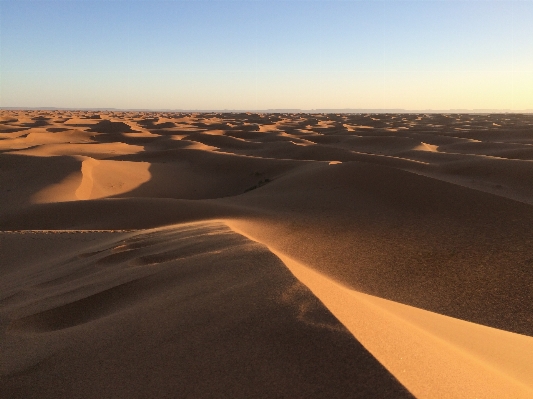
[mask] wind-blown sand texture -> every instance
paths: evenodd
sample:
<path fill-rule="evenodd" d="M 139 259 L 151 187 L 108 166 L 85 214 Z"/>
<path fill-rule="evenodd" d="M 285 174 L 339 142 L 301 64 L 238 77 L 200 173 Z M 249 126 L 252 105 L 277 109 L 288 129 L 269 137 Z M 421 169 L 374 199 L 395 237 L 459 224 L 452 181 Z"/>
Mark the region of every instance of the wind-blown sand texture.
<path fill-rule="evenodd" d="M 0 126 L 0 398 L 132 398 L 137 397 L 230 398 L 533 398 L 533 115 L 387 114 L 348 115 L 318 114 L 188 113 L 36 111 L 1 111 Z"/>

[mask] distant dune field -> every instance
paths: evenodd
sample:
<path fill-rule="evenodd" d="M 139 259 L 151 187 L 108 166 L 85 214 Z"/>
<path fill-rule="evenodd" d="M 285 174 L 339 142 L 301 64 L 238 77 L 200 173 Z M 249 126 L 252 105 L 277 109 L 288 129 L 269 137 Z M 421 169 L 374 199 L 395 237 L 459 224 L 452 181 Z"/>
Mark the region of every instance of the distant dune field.
<path fill-rule="evenodd" d="M 0 398 L 533 398 L 533 115 L 501 114 L 321 114 L 184 113 L 0 110 Z"/>

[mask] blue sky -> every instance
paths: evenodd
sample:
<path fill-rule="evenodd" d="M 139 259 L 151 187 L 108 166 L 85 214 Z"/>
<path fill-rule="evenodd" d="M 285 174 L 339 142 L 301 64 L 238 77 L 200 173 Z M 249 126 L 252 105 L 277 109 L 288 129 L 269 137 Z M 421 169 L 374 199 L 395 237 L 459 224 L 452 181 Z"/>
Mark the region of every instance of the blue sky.
<path fill-rule="evenodd" d="M 196 109 L 342 108 L 465 109 L 533 109 L 533 0 L 509 1 L 472 0 L 468 1 L 432 0 L 345 1 L 297 0 L 231 1 L 53 0 L 0 0 L 0 106 L 43 107 L 92 107 Z"/>

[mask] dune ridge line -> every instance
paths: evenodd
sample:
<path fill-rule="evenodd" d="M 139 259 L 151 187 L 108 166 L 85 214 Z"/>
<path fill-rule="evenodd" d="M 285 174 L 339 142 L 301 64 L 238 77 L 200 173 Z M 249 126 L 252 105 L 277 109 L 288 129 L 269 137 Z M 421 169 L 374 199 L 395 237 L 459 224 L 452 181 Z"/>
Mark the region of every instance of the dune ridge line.
<path fill-rule="evenodd" d="M 198 112 L 0 110 L 0 369 L 0 398 L 184 397 L 286 398 L 533 398 L 533 140 L 533 114 L 433 114 Z"/>
<path fill-rule="evenodd" d="M 533 382 L 530 378 L 533 372 L 533 338 L 453 318 L 352 290 L 275 249 L 267 243 L 258 240 L 246 232 L 246 222 L 225 220 L 226 224 L 235 232 L 264 245 L 283 262 L 296 278 L 306 285 L 355 337 L 412 393 L 419 398 L 533 398 Z"/>

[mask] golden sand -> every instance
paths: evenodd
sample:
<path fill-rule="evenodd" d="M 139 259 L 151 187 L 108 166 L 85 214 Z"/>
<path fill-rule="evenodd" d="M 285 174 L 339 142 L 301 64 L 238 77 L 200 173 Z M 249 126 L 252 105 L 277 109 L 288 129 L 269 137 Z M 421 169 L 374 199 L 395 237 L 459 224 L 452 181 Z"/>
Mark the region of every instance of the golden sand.
<path fill-rule="evenodd" d="M 71 111 L 0 111 L 0 398 L 192 397 L 385 398 L 533 398 L 533 148 L 533 115 L 368 115 L 105 112 Z"/>

